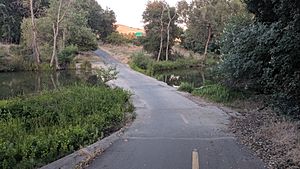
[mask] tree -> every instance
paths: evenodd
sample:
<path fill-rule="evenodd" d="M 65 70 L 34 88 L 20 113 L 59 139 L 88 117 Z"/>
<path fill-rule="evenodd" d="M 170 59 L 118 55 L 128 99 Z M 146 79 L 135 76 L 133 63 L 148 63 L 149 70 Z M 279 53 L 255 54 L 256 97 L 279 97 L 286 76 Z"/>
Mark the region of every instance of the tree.
<path fill-rule="evenodd" d="M 157 61 L 160 61 L 161 55 L 163 48 L 164 31 L 164 22 L 163 18 L 164 20 L 165 5 L 166 4 L 163 4 L 162 9 L 162 11 L 160 17 L 160 45 L 158 54 L 157 59 Z"/>
<path fill-rule="evenodd" d="M 33 8 L 33 0 L 29 0 L 29 2 L 31 17 L 32 33 L 32 48 L 34 56 L 36 61 L 36 65 L 39 66 L 40 62 L 40 52 L 38 47 L 37 38 L 37 28 L 36 26 L 34 13 Z"/>
<path fill-rule="evenodd" d="M 53 37 L 53 49 L 50 64 L 50 66 L 54 68 L 59 69 L 59 67 L 57 55 L 57 44 L 58 36 L 60 32 L 60 26 L 62 22 L 63 22 L 68 11 L 67 11 L 72 1 L 70 0 L 68 2 L 61 0 L 51 0 L 50 3 L 49 13 L 48 14 L 52 21 Z"/>
<path fill-rule="evenodd" d="M 168 19 L 167 32 L 167 41 L 166 48 L 167 46 L 166 51 L 166 59 L 168 62 L 169 56 L 169 49 L 170 45 L 169 47 L 170 41 L 170 30 L 171 24 L 176 17 L 177 17 L 177 13 L 175 11 L 174 13 L 171 17 L 171 11 L 169 6 L 167 6 L 168 17 L 169 21 Z"/>
<path fill-rule="evenodd" d="M 21 32 L 20 28 L 22 20 L 22 19 L 25 15 L 25 10 L 23 6 L 23 4 L 21 0 L 2 0 L 0 3 L 0 41 L 4 43 L 18 43 L 20 42 Z"/>
<path fill-rule="evenodd" d="M 31 17 L 31 13 L 29 0 L 1 0 L 0 5 L 0 42 L 7 43 L 19 43 L 21 38 L 21 25 L 23 18 Z M 44 16 L 46 12 L 45 11 L 49 4 L 49 0 L 36 0 L 32 2 L 33 4 L 33 12 L 35 16 L 35 18 L 38 18 Z M 25 4 L 23 3 L 26 2 Z"/>
<path fill-rule="evenodd" d="M 189 4 L 188 10 L 187 12 L 186 6 L 181 5 L 180 7 L 183 11 L 185 15 L 188 15 L 188 19 L 184 19 L 187 21 L 187 29 L 185 33 L 183 41 L 183 45 L 185 48 L 193 50 L 194 52 L 203 53 L 206 55 L 211 45 L 216 47 L 226 22 L 230 17 L 239 13 L 244 8 L 242 3 L 238 0 L 230 0 L 232 1 L 224 0 L 195 0 Z M 216 50 L 214 49 L 211 48 L 211 50 Z"/>
<path fill-rule="evenodd" d="M 145 25 L 145 29 L 146 35 L 143 40 L 143 45 L 145 50 L 152 54 L 153 57 L 156 57 L 157 60 L 165 60 L 170 59 L 169 56 L 171 52 L 172 46 L 174 45 L 174 41 L 179 35 L 179 29 L 176 23 L 178 18 L 176 14 L 176 10 L 174 7 L 170 7 L 166 2 L 160 1 L 155 1 L 151 2 L 148 2 L 146 9 L 143 14 L 143 18 Z M 169 12 L 171 19 L 167 16 Z"/>
<path fill-rule="evenodd" d="M 82 2 L 84 3 L 80 3 L 81 8 L 85 11 L 87 12 L 87 21 L 88 27 L 90 27 L 94 33 L 98 35 L 104 42 L 108 36 L 112 33 L 116 31 L 115 22 L 116 24 L 116 17 L 114 11 L 113 11 L 109 9 L 108 8 L 104 10 L 95 0 L 86 0 Z"/>

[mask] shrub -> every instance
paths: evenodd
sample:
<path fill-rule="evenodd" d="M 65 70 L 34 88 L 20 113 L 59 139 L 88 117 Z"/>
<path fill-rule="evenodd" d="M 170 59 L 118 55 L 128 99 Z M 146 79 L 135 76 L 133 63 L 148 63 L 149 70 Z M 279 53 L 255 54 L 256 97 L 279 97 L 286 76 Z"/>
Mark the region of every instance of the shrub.
<path fill-rule="evenodd" d="M 69 45 L 76 45 L 80 51 L 92 51 L 97 49 L 98 48 L 98 44 L 97 41 L 96 36 L 92 31 L 90 28 L 85 27 L 81 26 L 83 27 L 76 27 L 71 29 L 71 35 L 73 36 L 69 36 L 68 40 L 67 41 Z"/>
<path fill-rule="evenodd" d="M 126 38 L 126 37 L 121 34 L 117 32 L 114 32 L 112 33 L 106 38 L 105 42 L 116 45 L 120 45 L 125 44 L 130 40 Z"/>
<path fill-rule="evenodd" d="M 155 73 L 155 72 L 159 71 L 170 70 L 186 68 L 199 67 L 203 66 L 202 65 L 202 62 L 200 60 L 194 59 L 179 59 L 175 61 L 167 61 L 153 62 L 153 64 L 151 66 L 151 72 Z"/>
<path fill-rule="evenodd" d="M 64 67 L 65 67 L 71 63 L 75 57 L 78 52 L 78 47 L 73 45 L 71 45 L 66 47 L 58 54 L 58 58 L 59 62 L 63 68 Z"/>
<path fill-rule="evenodd" d="M 215 85 L 211 85 L 203 86 L 194 90 L 192 93 L 193 95 L 200 96 L 207 98 L 210 100 L 217 102 L 224 103 L 231 102 L 238 98 L 241 94 L 237 92 L 230 90 L 230 89 L 218 84 L 213 84 Z"/>
<path fill-rule="evenodd" d="M 130 60 L 131 65 L 133 65 L 141 69 L 145 70 L 149 69 L 150 65 L 155 61 L 153 60 L 148 56 L 143 53 L 144 52 L 140 52 L 138 53 L 134 53 L 131 57 L 131 62 Z"/>
<path fill-rule="evenodd" d="M 232 88 L 244 89 L 266 94 L 273 95 L 273 100 L 271 104 L 274 105 L 275 110 L 282 113 L 290 115 L 297 118 L 300 118 L 300 109 L 298 105 L 300 105 L 300 92 L 299 88 L 300 72 L 299 66 L 300 62 L 299 58 L 300 52 L 300 38 L 299 27 L 295 25 L 299 20 L 299 10 L 296 10 L 297 16 L 291 13 L 286 11 L 285 5 L 289 6 L 289 3 L 283 3 L 283 1 L 278 1 L 276 7 L 281 8 L 272 12 L 276 13 L 283 9 L 290 17 L 283 16 L 280 12 L 277 19 L 282 20 L 277 22 L 258 22 L 254 23 L 248 22 L 235 22 L 228 24 L 224 32 L 222 40 L 222 46 L 221 50 L 223 54 L 223 62 L 219 65 L 220 71 L 224 78 L 223 79 L 224 84 Z"/>
<path fill-rule="evenodd" d="M 26 70 L 30 69 L 30 67 L 25 61 L 23 57 L 23 56 L 16 55 L 15 53 L 11 51 L 11 47 L 9 46 L 5 47 L 0 47 L 0 72 L 8 72 L 17 71 Z"/>
<path fill-rule="evenodd" d="M 39 49 L 40 49 L 40 55 L 41 59 L 44 63 L 47 62 L 45 63 L 50 63 L 51 56 L 53 51 L 53 48 L 50 44 L 46 43 L 42 45 L 41 45 Z"/>
<path fill-rule="evenodd" d="M 119 128 L 124 121 L 125 116 L 124 113 L 132 110 L 132 106 L 128 105 L 129 94 L 121 89 L 113 89 L 102 87 L 91 87 L 80 85 L 52 91 L 46 91 L 37 95 L 28 96 L 0 102 L 0 167 L 4 169 L 21 168 L 37 168 L 72 152 L 79 149 L 81 146 L 85 146 L 94 142 L 102 138 L 111 132 Z"/>
<path fill-rule="evenodd" d="M 179 91 L 183 91 L 187 92 L 192 93 L 192 92 L 194 89 L 194 85 L 186 82 L 182 82 L 184 83 L 181 83 L 179 88 L 178 89 Z"/>

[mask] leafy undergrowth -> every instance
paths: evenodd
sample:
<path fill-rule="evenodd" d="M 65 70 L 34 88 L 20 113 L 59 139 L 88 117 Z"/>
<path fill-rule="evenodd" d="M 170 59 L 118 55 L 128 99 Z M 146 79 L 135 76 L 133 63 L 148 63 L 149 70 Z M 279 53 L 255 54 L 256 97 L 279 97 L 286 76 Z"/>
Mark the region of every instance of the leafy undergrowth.
<path fill-rule="evenodd" d="M 80 85 L 52 91 L 46 91 L 39 94 L 0 102 L 0 168 L 8 169 L 19 168 L 35 168 L 46 164 L 68 154 L 85 146 L 95 142 L 121 127 L 125 121 L 125 116 L 124 112 L 131 112 L 133 108 L 129 101 L 130 94 L 122 89 L 112 89 L 105 87 L 95 87 Z"/>
<path fill-rule="evenodd" d="M 220 103 L 229 103 L 241 97 L 242 97 L 242 93 L 231 90 L 221 85 L 217 84 L 212 84 L 214 85 L 209 85 L 203 86 L 199 88 L 194 89 L 192 93 L 193 95 L 198 96 L 204 97 L 212 101 Z"/>
<path fill-rule="evenodd" d="M 158 62 L 153 59 L 148 55 L 142 52 L 138 52 L 140 53 L 135 53 L 131 55 L 131 59 L 129 63 L 129 64 L 132 69 L 137 71 L 148 75 L 152 75 L 156 73 L 156 72 L 170 70 L 182 69 L 189 68 L 202 67 L 203 65 L 201 60 L 191 58 L 187 59 L 178 59 L 174 61 L 160 61 Z"/>
<path fill-rule="evenodd" d="M 180 91 L 188 92 L 189 93 L 193 92 L 194 89 L 194 85 L 190 83 L 184 82 L 182 83 L 181 83 L 178 89 Z"/>

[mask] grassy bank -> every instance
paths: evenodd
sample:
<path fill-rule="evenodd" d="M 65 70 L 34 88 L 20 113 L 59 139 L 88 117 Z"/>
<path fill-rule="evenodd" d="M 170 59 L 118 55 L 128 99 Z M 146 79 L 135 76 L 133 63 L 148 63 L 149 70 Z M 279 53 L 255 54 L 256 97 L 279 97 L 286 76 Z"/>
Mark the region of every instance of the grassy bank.
<path fill-rule="evenodd" d="M 8 72 L 31 71 L 37 71 L 35 70 L 44 71 L 48 71 L 54 69 L 50 67 L 50 60 L 49 56 L 51 56 L 51 52 L 46 52 L 42 50 L 40 56 L 42 61 L 38 67 L 33 59 L 32 51 L 27 49 L 21 45 L 12 45 L 14 44 L 6 45 L 0 44 L 0 72 Z M 103 62 L 98 56 L 96 56 L 91 52 L 83 52 L 79 51 L 78 46 L 71 45 L 66 47 L 56 55 L 58 55 L 58 60 L 60 69 L 66 70 L 77 69 L 75 65 L 82 64 L 90 64 L 93 62 Z"/>
<path fill-rule="evenodd" d="M 201 60 L 193 59 L 192 58 L 188 59 L 178 59 L 174 61 L 160 61 L 158 62 L 153 59 L 149 56 L 142 52 L 138 53 L 134 53 L 131 57 L 131 61 L 129 63 L 130 67 L 135 70 L 142 73 L 149 75 L 153 75 L 156 72 L 170 70 L 182 69 L 189 68 L 202 67 L 202 63 Z"/>
<path fill-rule="evenodd" d="M 79 85 L 52 91 L 46 91 L 39 94 L 20 98 L 16 98 L 5 101 L 0 101 L 0 168 L 8 169 L 17 168 L 35 168 L 41 166 L 77 150 L 82 146 L 85 146 L 95 142 L 113 131 L 117 130 L 123 123 L 125 119 L 125 112 L 132 111 L 133 108 L 129 101 L 130 94 L 120 89 L 112 89 L 105 87 L 94 87 Z"/>
<path fill-rule="evenodd" d="M 193 95 L 203 97 L 215 102 L 220 103 L 228 103 L 232 102 L 237 99 L 241 99 L 243 95 L 243 93 L 232 90 L 226 87 L 219 84 L 214 84 L 210 85 L 206 85 L 202 87 L 194 89 L 192 92 Z"/>

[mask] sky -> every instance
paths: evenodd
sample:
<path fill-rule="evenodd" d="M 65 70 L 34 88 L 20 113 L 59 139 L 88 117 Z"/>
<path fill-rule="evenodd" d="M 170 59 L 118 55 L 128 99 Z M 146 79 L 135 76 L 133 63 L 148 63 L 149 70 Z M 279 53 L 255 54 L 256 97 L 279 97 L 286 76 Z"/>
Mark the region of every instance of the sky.
<path fill-rule="evenodd" d="M 148 0 L 97 0 L 99 4 L 100 4 L 102 8 L 106 8 L 107 7 L 111 9 L 115 12 L 117 19 L 117 23 L 132 27 L 139 28 L 143 28 L 142 17 L 143 11 L 145 10 Z M 175 6 L 178 0 L 166 0 L 171 6 Z M 187 1 L 190 2 L 190 0 Z"/>

